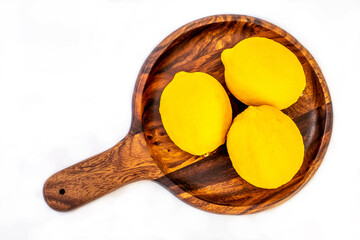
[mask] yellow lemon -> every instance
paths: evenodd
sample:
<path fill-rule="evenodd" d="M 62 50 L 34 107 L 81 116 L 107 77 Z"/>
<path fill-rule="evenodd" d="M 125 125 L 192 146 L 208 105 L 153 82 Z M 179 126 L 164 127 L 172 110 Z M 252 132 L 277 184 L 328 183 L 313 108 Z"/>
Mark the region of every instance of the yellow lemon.
<path fill-rule="evenodd" d="M 225 79 L 227 86 L 232 94 L 241 101 L 247 105 L 259 106 L 262 105 L 271 105 L 281 109 L 286 108 L 295 103 L 302 93 L 306 84 L 306 80 L 303 68 L 297 57 L 288 49 L 284 46 L 270 39 L 259 37 L 252 37 L 241 41 L 233 48 L 222 51 L 221 59 L 225 68 Z"/>
<path fill-rule="evenodd" d="M 265 105 L 258 107 L 250 106 L 236 117 L 231 126 L 227 136 L 227 149 L 234 168 L 241 177 L 252 185 L 262 188 L 271 189 L 279 187 L 291 180 L 301 167 L 304 156 L 304 146 L 302 136 L 296 125 L 290 118 L 275 107 Z"/>
<path fill-rule="evenodd" d="M 232 110 L 229 98 L 226 92 L 220 83 L 214 78 L 206 73 L 198 72 L 192 73 L 182 72 L 178 72 L 170 83 L 165 88 L 161 96 L 159 110 L 164 128 L 172 141 L 180 148 L 185 151 L 195 155 L 202 155 L 211 152 L 221 145 L 225 143 L 226 135 L 232 120 Z"/>

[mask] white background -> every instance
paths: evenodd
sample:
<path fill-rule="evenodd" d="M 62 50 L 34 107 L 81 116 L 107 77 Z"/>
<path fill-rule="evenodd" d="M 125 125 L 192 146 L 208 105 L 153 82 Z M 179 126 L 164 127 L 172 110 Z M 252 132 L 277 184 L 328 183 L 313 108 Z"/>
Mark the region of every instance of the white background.
<path fill-rule="evenodd" d="M 232 1 L 220 0 L 216 1 L 122 0 L 73 0 L 51 1 L 0 0 L 0 239 L 29 239 L 33 240 L 66 239 L 290 239 L 360 239 L 360 179 L 359 134 L 360 44 L 360 1 L 294 1 Z M 210 15 L 226 13 L 244 14 L 261 18 L 280 26 L 300 41 L 313 55 L 321 67 L 332 95 L 334 110 L 334 125 L 332 139 L 323 164 L 308 185 L 290 200 L 271 210 L 248 216 L 229 216 L 212 214 L 198 210 L 183 203 L 159 185 L 145 181 L 131 184 L 76 210 L 65 213 L 55 212 L 46 205 L 42 195 L 43 182 L 53 173 L 110 147 L 123 138 L 129 129 L 131 117 L 131 97 L 137 74 L 146 57 L 159 42 L 177 28 L 193 20 Z"/>

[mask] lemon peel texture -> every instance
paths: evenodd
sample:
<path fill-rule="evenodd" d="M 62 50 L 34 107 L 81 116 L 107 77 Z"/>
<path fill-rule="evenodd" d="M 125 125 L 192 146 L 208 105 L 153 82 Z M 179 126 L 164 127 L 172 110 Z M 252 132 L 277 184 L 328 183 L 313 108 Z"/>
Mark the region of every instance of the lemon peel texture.
<path fill-rule="evenodd" d="M 170 83 L 165 88 L 161 96 L 159 110 L 164 128 L 172 141 L 181 149 L 194 155 L 202 155 L 213 151 L 221 145 L 225 143 L 226 135 L 232 121 L 232 110 L 229 98 L 225 90 L 219 82 L 213 77 L 208 74 L 200 72 L 189 73 L 187 72 L 178 72 Z"/>
<path fill-rule="evenodd" d="M 257 106 L 264 105 L 270 105 L 282 109 L 286 108 L 296 102 L 304 90 L 306 83 L 305 73 L 301 64 L 295 54 L 284 46 L 270 39 L 259 37 L 251 37 L 241 41 L 232 48 L 224 50 L 220 56 L 225 68 L 225 79 L 227 87 L 234 96 L 247 105 Z"/>
<path fill-rule="evenodd" d="M 234 119 L 227 136 L 227 149 L 234 168 L 242 178 L 251 184 L 257 187 L 269 189 L 278 188 L 291 180 L 298 171 L 303 163 L 304 153 L 304 147 L 302 135 L 296 125 L 290 118 L 275 107 L 263 105 L 265 106 L 255 107 L 251 106 L 241 113 Z"/>

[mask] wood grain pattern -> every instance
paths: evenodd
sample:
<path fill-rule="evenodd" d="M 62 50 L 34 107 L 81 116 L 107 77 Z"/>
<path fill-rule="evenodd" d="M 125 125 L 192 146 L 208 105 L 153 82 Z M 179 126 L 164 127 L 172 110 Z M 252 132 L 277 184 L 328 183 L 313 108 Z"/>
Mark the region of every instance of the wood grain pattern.
<path fill-rule="evenodd" d="M 58 211 L 66 211 L 82 205 L 114 190 L 125 184 L 144 179 L 155 179 L 163 175 L 148 153 L 143 134 L 129 135 L 113 147 L 106 151 L 63 170 L 50 177 L 46 182 L 43 190 L 45 199 L 49 206 Z"/>
<path fill-rule="evenodd" d="M 45 200 L 55 210 L 69 210 L 101 196 L 127 183 L 142 179 L 151 179 L 162 185 L 188 204 L 209 212 L 227 214 L 246 214 L 261 211 L 280 204 L 292 196 L 308 182 L 320 165 L 330 140 L 332 125 L 332 108 L 330 95 L 324 78 L 319 67 L 313 57 L 297 40 L 280 28 L 265 21 L 248 16 L 236 15 L 217 15 L 194 21 L 180 28 L 168 36 L 151 53 L 140 70 L 133 95 L 133 115 L 131 127 L 128 135 L 124 140 L 105 152 L 62 171 L 49 178 L 44 187 Z M 280 188 L 268 190 L 254 187 L 238 176 L 232 166 L 224 145 L 206 156 L 194 156 L 181 150 L 169 139 L 162 124 L 159 112 L 159 102 L 162 91 L 178 71 L 205 72 L 218 79 L 229 94 L 224 78 L 224 68 L 220 59 L 220 54 L 224 49 L 232 47 L 241 40 L 252 36 L 267 37 L 280 43 L 292 51 L 302 64 L 306 77 L 306 87 L 302 95 L 296 103 L 283 111 L 293 119 L 299 128 L 304 139 L 305 149 L 304 163 L 299 171 L 291 181 Z M 248 107 L 230 95 L 234 117 Z M 60 189 L 65 189 L 65 194 L 59 194 Z"/>

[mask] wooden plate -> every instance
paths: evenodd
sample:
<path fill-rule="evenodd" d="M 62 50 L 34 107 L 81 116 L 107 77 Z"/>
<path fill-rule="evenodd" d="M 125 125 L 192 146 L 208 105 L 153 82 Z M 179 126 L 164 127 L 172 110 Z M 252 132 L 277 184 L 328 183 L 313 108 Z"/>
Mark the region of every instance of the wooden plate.
<path fill-rule="evenodd" d="M 319 67 L 309 52 L 292 36 L 277 26 L 253 17 L 238 15 L 218 15 L 205 18 L 189 23 L 172 33 L 157 46 L 146 60 L 139 73 L 133 96 L 133 115 L 131 127 L 124 139 L 108 150 L 56 173 L 47 180 L 44 186 L 44 197 L 49 206 L 56 210 L 63 211 L 72 209 L 112 191 L 125 184 L 143 179 L 152 180 L 162 185 L 186 203 L 203 210 L 215 213 L 230 214 L 245 214 L 257 212 L 278 205 L 292 196 L 306 184 L 317 170 L 324 156 L 330 139 L 332 124 L 332 107 L 329 92 Z M 224 49 L 232 47 L 241 40 L 253 36 L 264 37 L 275 40 L 288 48 L 297 56 L 305 71 L 307 83 L 303 94 L 295 104 L 283 111 L 293 119 L 299 128 L 304 139 L 305 149 L 304 163 L 298 173 L 290 182 L 279 188 L 270 190 L 254 187 L 239 177 L 233 168 L 224 145 L 207 156 L 194 156 L 179 149 L 168 137 L 160 119 L 159 110 L 160 97 L 164 88 L 178 71 L 194 72 L 199 71 L 215 76 L 229 93 L 224 82 L 224 68 L 219 56 Z M 230 95 L 234 117 L 247 107 Z"/>

